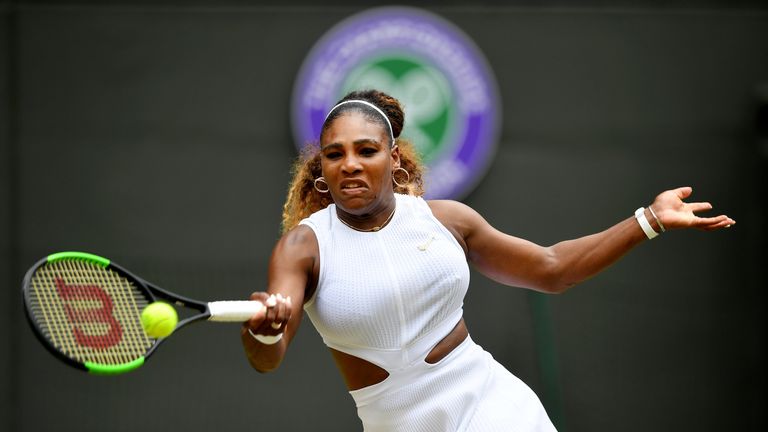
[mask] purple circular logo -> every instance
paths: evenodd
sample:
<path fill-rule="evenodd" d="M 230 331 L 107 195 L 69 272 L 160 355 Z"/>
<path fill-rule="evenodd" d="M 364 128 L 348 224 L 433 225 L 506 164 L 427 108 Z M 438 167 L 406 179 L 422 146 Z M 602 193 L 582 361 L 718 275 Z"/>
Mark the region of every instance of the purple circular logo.
<path fill-rule="evenodd" d="M 303 63 L 294 88 L 292 107 L 292 126 L 298 147 L 317 141 L 327 111 L 344 95 L 352 90 L 376 88 L 394 96 L 404 105 L 406 117 L 405 126 L 401 136 L 412 142 L 429 168 L 426 174 L 426 197 L 460 199 L 470 192 L 483 176 L 495 151 L 499 127 L 500 109 L 496 81 L 482 53 L 463 32 L 443 18 L 419 9 L 404 7 L 375 8 L 349 17 L 332 28 L 316 43 Z"/>

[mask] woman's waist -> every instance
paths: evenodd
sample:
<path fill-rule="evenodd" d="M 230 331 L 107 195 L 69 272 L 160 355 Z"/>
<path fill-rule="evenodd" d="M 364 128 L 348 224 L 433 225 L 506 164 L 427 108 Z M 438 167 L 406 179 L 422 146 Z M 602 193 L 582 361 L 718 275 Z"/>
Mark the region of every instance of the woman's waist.
<path fill-rule="evenodd" d="M 442 337 L 435 341 L 428 338 L 423 340 L 430 342 L 426 348 L 416 344 L 409 349 L 391 350 L 378 350 L 345 346 L 339 346 L 326 342 L 331 350 L 338 367 L 347 385 L 348 389 L 352 391 L 376 384 L 384 380 L 392 374 L 400 374 L 416 365 L 430 365 L 442 362 L 457 347 L 468 338 L 468 332 L 463 320 L 460 316 L 458 322 L 445 321 L 454 325 L 446 329 L 440 329 Z"/>
<path fill-rule="evenodd" d="M 443 357 L 434 363 L 429 363 L 424 359 L 419 360 L 404 368 L 393 371 L 377 382 L 372 382 L 358 388 L 352 388 L 348 391 L 355 401 L 358 408 L 374 403 L 382 398 L 393 397 L 398 400 L 400 392 L 419 393 L 436 386 L 454 385 L 473 369 L 484 366 L 488 360 L 486 354 L 479 345 L 475 344 L 468 334 Z"/>
<path fill-rule="evenodd" d="M 359 334 L 352 337 L 346 337 L 329 332 L 320 332 L 324 342 L 329 348 L 360 358 L 376 365 L 388 371 L 402 369 L 415 362 L 424 360 L 433 348 L 447 336 L 462 319 L 463 309 L 458 309 L 427 329 L 420 331 L 416 328 L 387 329 L 390 333 L 394 332 L 393 341 L 382 343 L 378 334 Z M 409 336 L 409 333 L 418 336 Z"/>

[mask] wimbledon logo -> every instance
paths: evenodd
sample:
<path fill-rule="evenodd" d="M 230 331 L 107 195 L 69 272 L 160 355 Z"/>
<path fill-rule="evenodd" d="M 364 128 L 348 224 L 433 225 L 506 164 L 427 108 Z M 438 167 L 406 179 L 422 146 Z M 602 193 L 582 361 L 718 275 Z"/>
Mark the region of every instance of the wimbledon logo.
<path fill-rule="evenodd" d="M 353 16 L 336 25 L 313 47 L 303 64 L 294 88 L 291 119 L 298 147 L 317 141 L 325 115 L 335 102 L 351 90 L 379 89 L 399 99 L 406 111 L 405 127 L 401 135 L 414 144 L 428 167 L 426 178 L 426 198 L 447 198 L 460 199 L 470 192 L 483 176 L 495 150 L 500 112 L 495 80 L 482 54 L 467 36 L 454 26 L 440 17 L 415 8 L 396 7 L 372 9 Z"/>

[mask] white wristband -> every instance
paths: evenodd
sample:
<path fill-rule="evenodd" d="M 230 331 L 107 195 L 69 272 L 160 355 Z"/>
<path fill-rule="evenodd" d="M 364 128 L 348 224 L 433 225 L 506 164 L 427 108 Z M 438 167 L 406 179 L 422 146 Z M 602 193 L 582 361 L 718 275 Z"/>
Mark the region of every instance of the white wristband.
<path fill-rule="evenodd" d="M 251 329 L 247 329 L 250 335 L 259 342 L 266 345 L 271 345 L 275 344 L 281 340 L 283 336 L 283 333 L 280 333 L 274 336 L 257 334 L 253 333 Z"/>
<path fill-rule="evenodd" d="M 640 226 L 648 238 L 648 239 L 652 239 L 659 235 L 652 227 L 648 221 L 645 215 L 645 208 L 641 207 L 636 210 L 634 215 Z"/>

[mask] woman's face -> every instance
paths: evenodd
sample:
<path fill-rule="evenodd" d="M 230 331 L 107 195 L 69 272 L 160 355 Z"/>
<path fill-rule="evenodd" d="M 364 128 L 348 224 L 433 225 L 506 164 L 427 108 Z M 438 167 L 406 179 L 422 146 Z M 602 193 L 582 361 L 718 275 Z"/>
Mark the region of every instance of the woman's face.
<path fill-rule="evenodd" d="M 366 118 L 364 114 L 354 111 L 343 114 L 331 122 L 321 137 L 321 163 L 322 171 L 334 201 L 339 208 L 348 213 L 362 216 L 383 211 L 390 206 L 393 199 L 392 171 L 400 165 L 398 148 L 390 149 L 389 136 L 388 131 L 381 125 Z"/>

